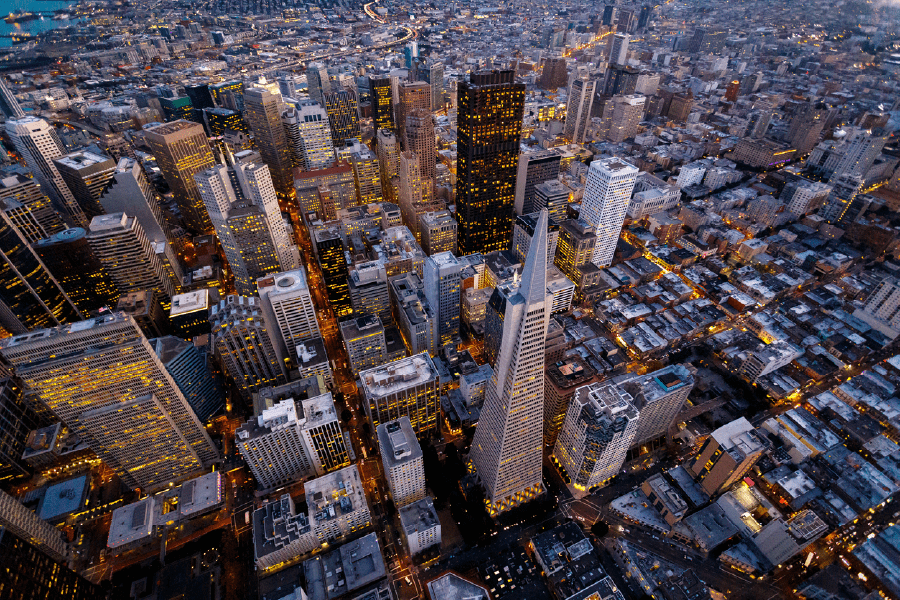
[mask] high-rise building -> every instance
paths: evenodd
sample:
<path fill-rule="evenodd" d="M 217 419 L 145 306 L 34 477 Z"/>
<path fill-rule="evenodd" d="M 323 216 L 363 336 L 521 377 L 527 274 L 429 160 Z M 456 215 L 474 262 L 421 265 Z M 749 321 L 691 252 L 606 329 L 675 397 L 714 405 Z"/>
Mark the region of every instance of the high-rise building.
<path fill-rule="evenodd" d="M 13 600 L 23 600 L 33 598 L 39 598 L 49 600 L 90 600 L 103 596 L 101 590 L 89 581 L 67 567 L 62 559 L 55 558 L 53 553 L 45 551 L 40 545 L 32 543 L 28 537 L 16 533 L 10 528 L 0 526 L 0 560 L 5 567 L 0 575 L 0 588 L 4 593 L 4 597 Z"/>
<path fill-rule="evenodd" d="M 53 160 L 60 175 L 72 193 L 85 216 L 90 219 L 104 212 L 99 199 L 111 181 L 116 169 L 116 161 L 106 156 L 87 151 L 79 151 L 62 156 Z"/>
<path fill-rule="evenodd" d="M 863 181 L 860 176 L 852 174 L 844 174 L 828 180 L 831 190 L 818 214 L 829 223 L 844 227 L 854 222 L 863 212 L 868 203 L 863 195 L 859 194 Z"/>
<path fill-rule="evenodd" d="M 489 512 L 494 514 L 508 510 L 542 493 L 543 376 L 545 357 L 545 340 L 551 312 L 552 296 L 547 292 L 546 277 L 548 217 L 546 211 L 541 211 L 535 234 L 520 280 L 498 285 L 491 300 L 504 315 L 499 350 L 491 379 L 486 386 L 486 396 L 469 455 L 485 491 Z"/>
<path fill-rule="evenodd" d="M 340 90 L 324 94 L 324 105 L 326 109 L 332 138 L 332 142 L 335 147 L 344 146 L 347 139 L 360 138 L 361 134 L 359 122 L 359 114 L 356 93 L 346 90 Z"/>
<path fill-rule="evenodd" d="M 18 500 L 5 492 L 0 491 L 0 531 L 4 534 L 9 531 L 39 550 L 56 562 L 63 562 L 67 560 L 68 548 L 63 533 L 50 524 L 43 520 L 32 510 L 26 507 Z M 33 597 L 30 592 L 28 597 Z"/>
<path fill-rule="evenodd" d="M 399 177 L 400 167 L 400 147 L 396 136 L 391 132 L 385 129 L 378 129 L 377 136 L 376 154 L 380 165 L 382 180 L 382 187 L 387 198 L 396 203 L 399 190 L 393 190 L 394 186 L 392 180 Z"/>
<path fill-rule="evenodd" d="M 612 383 L 592 383 L 578 389 L 568 409 L 552 454 L 569 475 L 575 490 L 584 491 L 603 484 L 617 474 L 624 462 L 639 425 L 639 414 L 629 394 Z"/>
<path fill-rule="evenodd" d="M 808 154 L 817 143 L 824 128 L 827 112 L 823 106 L 806 105 L 794 115 L 790 122 L 790 128 L 788 134 L 788 139 L 791 146 L 796 149 L 798 155 Z"/>
<path fill-rule="evenodd" d="M 418 220 L 424 209 L 427 199 L 425 188 L 426 183 L 422 178 L 419 160 L 416 153 L 405 151 L 400 153 L 399 160 L 399 193 L 398 202 L 404 222 L 414 235 L 418 237 Z"/>
<path fill-rule="evenodd" d="M 252 162 L 248 156 L 246 160 L 239 160 L 227 165 L 218 165 L 195 175 L 198 188 L 235 279 L 235 287 L 239 294 L 250 295 L 254 293 L 257 279 L 272 274 L 295 269 L 299 263 L 299 252 L 291 237 L 280 211 L 276 193 L 266 165 Z"/>
<path fill-rule="evenodd" d="M 120 294 L 143 290 L 153 290 L 164 307 L 168 306 L 172 296 L 178 293 L 179 282 L 166 267 L 165 256 L 161 258 L 154 245 L 147 237 L 137 219 L 124 213 L 114 213 L 95 217 L 91 223 L 86 238 L 93 253 L 102 265 Z"/>
<path fill-rule="evenodd" d="M 416 273 L 411 272 L 392 277 L 389 281 L 394 304 L 396 308 L 396 320 L 405 344 L 408 354 L 412 355 L 425 352 L 431 355 L 436 355 L 439 349 L 436 331 L 437 326 L 435 312 L 432 308 L 425 294 L 424 284 Z"/>
<path fill-rule="evenodd" d="M 514 71 L 491 71 L 471 74 L 468 82 L 459 82 L 458 89 L 457 189 L 456 194 L 459 250 L 461 254 L 486 253 L 506 248 L 511 234 L 521 129 L 524 110 L 524 84 L 514 83 Z"/>
<path fill-rule="evenodd" d="M 331 80 L 327 70 L 322 63 L 314 62 L 307 65 L 306 73 L 308 84 L 308 92 L 310 99 L 318 103 L 323 106 L 325 105 L 325 94 L 332 92 Z"/>
<path fill-rule="evenodd" d="M 119 292 L 100 260 L 95 255 L 87 239 L 87 232 L 81 228 L 71 228 L 34 243 L 32 247 L 49 271 L 82 314 L 86 315 L 104 307 L 112 309 L 118 301 Z"/>
<path fill-rule="evenodd" d="M 318 103 L 311 101 L 301 101 L 286 111 L 282 117 L 287 133 L 288 141 L 297 160 L 296 164 L 302 171 L 310 171 L 328 168 L 334 164 L 335 156 L 327 111 Z"/>
<path fill-rule="evenodd" d="M 609 63 L 616 65 L 626 65 L 628 56 L 629 46 L 632 37 L 626 33 L 615 33 L 611 42 L 609 58 Z"/>
<path fill-rule="evenodd" d="M 712 432 L 694 459 L 687 464 L 686 469 L 697 481 L 706 494 L 712 496 L 729 488 L 744 477 L 769 446 L 764 437 L 743 416 Z"/>
<path fill-rule="evenodd" d="M 166 122 L 172 122 L 180 120 L 194 121 L 197 122 L 197 113 L 194 108 L 189 97 L 184 96 L 170 98 L 160 97 L 159 100 L 164 116 Z"/>
<path fill-rule="evenodd" d="M 43 229 L 44 237 L 63 231 L 66 227 L 59 214 L 53 207 L 49 198 L 42 192 L 40 187 L 35 180 L 16 173 L 4 173 L 0 178 L 0 198 L 8 204 L 13 200 L 23 205 Z M 12 214 L 8 212 L 10 219 L 20 230 L 26 238 L 31 238 L 19 225 Z"/>
<path fill-rule="evenodd" d="M 16 150 L 47 194 L 68 217 L 75 226 L 87 226 L 88 220 L 77 201 L 60 174 L 53 160 L 65 154 L 65 148 L 55 129 L 44 120 L 33 116 L 29 116 L 22 119 L 6 121 L 5 129 Z"/>
<path fill-rule="evenodd" d="M 372 426 L 377 429 L 380 425 L 404 417 L 408 418 L 412 428 L 420 440 L 436 436 L 439 429 L 440 383 L 437 369 L 429 355 L 424 352 L 419 354 L 377 366 L 359 373 L 359 380 L 364 399 L 365 410 Z"/>
<path fill-rule="evenodd" d="M 305 477 L 319 476 L 349 464 L 349 458 L 343 433 L 340 428 L 331 394 L 327 393 L 310 399 L 288 398 L 268 408 L 236 430 L 236 446 L 262 489 L 273 489 Z"/>
<path fill-rule="evenodd" d="M 32 244 L 48 236 L 47 232 L 34 216 L 29 207 L 25 205 L 13 198 L 8 197 L 6 198 L 0 198 L 0 209 L 6 216 L 10 222 L 28 243 Z"/>
<path fill-rule="evenodd" d="M 683 406 L 694 384 L 692 372 L 685 365 L 671 365 L 660 370 L 636 377 L 621 384 L 622 388 L 632 396 L 634 405 L 641 413 L 637 431 L 632 442 L 632 448 L 652 442 L 665 435 Z"/>
<path fill-rule="evenodd" d="M 305 493 L 309 520 L 319 541 L 333 544 L 335 540 L 354 533 L 371 524 L 371 516 L 364 491 L 363 480 L 357 465 L 352 465 L 306 482 Z"/>
<path fill-rule="evenodd" d="M 543 66 L 542 74 L 536 83 L 540 88 L 551 91 L 554 91 L 567 85 L 567 66 L 566 59 L 562 57 L 549 57 L 542 60 Z"/>
<path fill-rule="evenodd" d="M 580 217 L 596 229 L 597 238 L 592 262 L 601 269 L 611 264 L 624 220 L 628 204 L 639 170 L 628 162 L 615 157 L 599 159 L 591 163 L 587 178 Z"/>
<path fill-rule="evenodd" d="M 558 179 L 562 155 L 554 151 L 538 150 L 521 153 L 518 158 L 514 206 L 516 215 L 529 214 L 537 211 L 541 207 L 535 207 L 534 201 L 535 195 L 535 187 L 544 182 Z"/>
<path fill-rule="evenodd" d="M 424 213 L 420 216 L 419 225 L 419 231 L 422 248 L 428 256 L 444 252 L 455 254 L 457 250 L 457 224 L 451 213 L 446 210 Z"/>
<path fill-rule="evenodd" d="M 582 278 L 582 272 L 580 268 L 592 263 L 595 247 L 597 240 L 596 229 L 591 225 L 582 219 L 569 219 L 561 222 L 554 263 L 569 279 L 579 285 Z"/>
<path fill-rule="evenodd" d="M 533 205 L 535 212 L 546 209 L 552 221 L 562 222 L 566 217 L 570 194 L 569 188 L 557 180 L 549 180 L 535 186 Z"/>
<path fill-rule="evenodd" d="M 172 192 L 186 226 L 195 232 L 209 233 L 214 230 L 195 180 L 193 176 L 215 166 L 215 160 L 202 126 L 185 120 L 178 121 L 147 127 L 143 130 L 146 139 L 161 171 Z"/>
<path fill-rule="evenodd" d="M 388 324 L 392 322 L 390 297 L 387 276 L 383 262 L 375 260 L 356 264 L 349 272 L 348 282 L 350 299 L 354 314 L 363 315 L 377 315 L 381 320 L 382 324 Z"/>
<path fill-rule="evenodd" d="M 697 28 L 694 33 L 689 45 L 688 50 L 693 53 L 702 53 L 717 54 L 724 48 L 728 32 L 720 30 L 712 30 L 705 28 Z"/>
<path fill-rule="evenodd" d="M 381 170 L 377 157 L 368 147 L 362 144 L 357 140 L 353 140 L 353 145 L 349 144 L 339 152 L 352 165 L 357 195 L 356 202 L 358 206 L 383 201 Z"/>
<path fill-rule="evenodd" d="M 382 363 L 386 354 L 386 344 L 383 325 L 378 315 L 363 315 L 340 322 L 341 336 L 344 342 L 348 357 L 350 370 L 355 375 L 366 369 L 370 369 Z"/>
<path fill-rule="evenodd" d="M 433 196 L 433 191 L 436 174 L 436 140 L 431 110 L 417 108 L 406 113 L 404 130 L 404 147 L 406 151 L 415 153 L 419 164 L 420 173 L 423 181 L 423 200 L 430 200 Z"/>
<path fill-rule="evenodd" d="M 610 142 L 621 142 L 636 135 L 638 130 L 638 126 L 643 117 L 646 97 L 638 95 L 625 95 L 623 96 L 616 96 L 607 100 L 604 104 L 598 134 Z"/>
<path fill-rule="evenodd" d="M 597 83 L 596 79 L 578 78 L 572 82 L 566 110 L 566 117 L 564 133 L 566 137 L 575 143 L 583 143 L 586 132 L 591 122 L 591 111 Z"/>
<path fill-rule="evenodd" d="M 421 81 L 412 81 L 399 84 L 398 89 L 398 102 L 396 108 L 396 122 L 397 130 L 401 137 L 405 139 L 406 118 L 415 110 L 419 109 L 427 111 L 430 115 L 432 111 L 431 98 L 431 89 L 428 83 Z M 404 150 L 410 151 L 410 148 L 404 145 Z M 406 140 L 402 138 L 402 143 L 406 145 Z"/>
<path fill-rule="evenodd" d="M 204 120 L 208 129 L 213 136 L 221 136 L 229 132 L 234 132 L 249 133 L 248 127 L 241 114 L 237 111 L 225 108 L 207 108 L 203 110 Z"/>
<path fill-rule="evenodd" d="M 6 483 L 11 479 L 29 475 L 30 471 L 29 465 L 23 457 L 30 433 L 39 427 L 39 418 L 33 409 L 31 403 L 24 401 L 22 391 L 11 377 L 0 378 L 0 482 Z"/>
<path fill-rule="evenodd" d="M 168 223 L 162 211 L 158 194 L 148 179 L 139 162 L 133 158 L 123 157 L 118 161 L 111 180 L 98 200 L 103 210 L 107 214 L 123 212 L 136 218 L 149 239 L 157 243 L 167 243 L 170 237 Z"/>
<path fill-rule="evenodd" d="M 2 340 L 0 351 L 24 386 L 65 423 L 130 487 L 151 490 L 191 476 L 220 459 L 217 450 L 186 399 L 133 319 L 120 312 L 77 323 Z"/>
<path fill-rule="evenodd" d="M 8 332 L 18 334 L 34 329 L 39 329 L 77 321 L 82 318 L 76 306 L 22 235 L 13 225 L 5 213 L 0 215 L 0 323 Z"/>
<path fill-rule="evenodd" d="M 685 122 L 688 118 L 691 112 L 693 101 L 693 96 L 692 91 L 688 90 L 683 93 L 674 94 L 671 99 L 667 113 L 667 116 L 671 119 L 678 122 Z"/>
<path fill-rule="evenodd" d="M 442 252 L 427 257 L 424 266 L 424 276 L 425 294 L 437 317 L 437 333 L 439 346 L 454 343 L 459 339 L 459 323 L 460 315 L 461 271 L 466 265 L 450 252 Z"/>
<path fill-rule="evenodd" d="M 157 355 L 200 421 L 204 422 L 224 408 L 224 395 L 219 381 L 210 375 L 205 348 L 201 349 L 193 343 L 174 336 L 166 336 L 149 340 Z"/>
<path fill-rule="evenodd" d="M 864 178 L 870 168 L 883 149 L 889 137 L 884 128 L 872 131 L 857 129 L 852 131 L 843 145 L 844 150 L 840 160 L 833 171 L 832 178 L 838 178 L 845 175 L 856 176 Z"/>
<path fill-rule="evenodd" d="M 305 341 L 321 337 L 321 333 L 316 318 L 315 308 L 308 285 L 305 271 L 301 265 L 297 269 L 260 278 L 256 283 L 261 304 L 269 327 L 277 329 L 279 335 L 273 336 L 281 356 L 289 356 L 294 365 L 298 365 L 297 345 Z"/>
<path fill-rule="evenodd" d="M 209 317 L 212 324 L 212 335 L 211 340 L 217 356 L 222 363 L 225 371 L 232 379 L 244 398 L 249 398 L 251 393 L 263 388 L 286 383 L 283 363 L 278 358 L 272 338 L 274 334 L 266 322 L 257 297 L 230 295 L 212 308 Z"/>
<path fill-rule="evenodd" d="M 597 371 L 578 354 L 561 358 L 552 362 L 548 352 L 547 362 L 551 362 L 545 370 L 543 436 L 545 445 L 551 447 L 555 444 L 569 408 L 578 389 L 582 389 L 596 381 Z M 553 327 L 562 334 L 562 328 Z M 551 321 L 552 325 L 558 325 L 556 321 Z M 548 339 L 551 337 L 548 330 Z"/>
<path fill-rule="evenodd" d="M 425 80 L 429 83 L 431 91 L 431 111 L 438 111 L 443 109 L 444 71 L 444 64 L 433 59 L 424 71 Z"/>
<path fill-rule="evenodd" d="M 330 305 L 338 318 L 352 315 L 348 283 L 348 270 L 342 238 L 336 228 L 322 228 L 315 231 L 314 243 L 317 257 L 320 266 Z"/>
<path fill-rule="evenodd" d="M 379 424 L 376 429 L 376 433 L 384 471 L 395 507 L 401 508 L 425 498 L 425 483 L 423 453 L 408 417 L 404 416 L 397 419 Z"/>
<path fill-rule="evenodd" d="M 275 189 L 280 196 L 285 198 L 293 196 L 292 160 L 285 130 L 280 119 L 285 106 L 279 93 L 258 87 L 253 87 L 244 91 L 244 115 L 263 161 L 267 166 Z"/>
<path fill-rule="evenodd" d="M 393 88 L 390 76 L 369 76 L 369 83 L 370 93 L 372 100 L 372 115 L 375 128 L 377 131 L 386 130 L 394 130 L 395 126 L 393 110 Z"/>
<path fill-rule="evenodd" d="M 823 206 L 833 187 L 821 182 L 799 179 L 786 184 L 778 198 L 784 202 L 787 211 L 799 217 L 814 212 Z"/>
<path fill-rule="evenodd" d="M 512 253 L 518 261 L 524 263 L 539 220 L 540 212 L 516 217 L 511 246 Z M 549 268 L 552 264 L 555 256 L 559 235 L 559 222 L 548 218 L 547 260 Z"/>
<path fill-rule="evenodd" d="M 8 87 L 4 79 L 0 77 L 0 112 L 9 120 L 15 120 L 24 118 L 26 116 L 14 95 Z"/>
<path fill-rule="evenodd" d="M 874 328 L 893 339 L 900 335 L 900 282 L 894 277 L 887 277 L 878 284 L 868 298 L 863 308 L 854 311 L 854 316 L 861 319 Z"/>

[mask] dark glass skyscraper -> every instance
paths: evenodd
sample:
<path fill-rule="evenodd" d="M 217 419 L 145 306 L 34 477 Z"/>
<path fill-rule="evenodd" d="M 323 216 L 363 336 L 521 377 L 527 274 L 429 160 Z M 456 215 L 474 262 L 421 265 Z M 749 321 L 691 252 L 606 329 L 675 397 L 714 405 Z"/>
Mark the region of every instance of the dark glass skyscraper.
<path fill-rule="evenodd" d="M 332 134 L 332 141 L 335 147 L 343 147 L 347 139 L 360 137 L 360 131 L 357 99 L 355 94 L 346 90 L 324 93 L 325 105 L 328 116 Z"/>
<path fill-rule="evenodd" d="M 336 230 L 329 228 L 315 231 L 315 248 L 329 300 L 333 308 L 336 317 L 340 318 L 352 314 L 349 291 L 348 272 L 342 239 Z"/>
<path fill-rule="evenodd" d="M 33 250 L 4 214 L 0 219 L 0 324 L 11 333 L 23 333 L 29 330 L 45 328 L 81 320 L 81 316 L 73 303 L 53 278 Z"/>
<path fill-rule="evenodd" d="M 0 559 L 5 568 L 0 570 L 0 588 L 3 598 L 13 600 L 29 600 L 39 598 L 43 600 L 87 600 L 102 597 L 99 588 L 60 562 L 55 560 L 5 527 L 0 527 Z"/>
<path fill-rule="evenodd" d="M 458 243 L 459 254 L 484 253 L 505 249 L 509 245 L 512 228 L 518 158 L 524 106 L 525 85 L 514 81 L 514 72 L 510 70 L 472 73 L 468 81 L 458 85 L 457 201 Z"/>
<path fill-rule="evenodd" d="M 369 77 L 369 83 L 371 99 L 373 121 L 375 125 L 376 130 L 381 129 L 394 130 L 395 126 L 393 111 L 393 99 L 391 79 L 388 75 L 381 77 Z"/>
<path fill-rule="evenodd" d="M 51 274 L 82 313 L 87 313 L 104 307 L 115 308 L 120 294 L 99 260 L 93 252 L 86 238 L 86 231 L 81 228 L 71 228 L 35 243 L 33 247 Z"/>
<path fill-rule="evenodd" d="M 4 481 L 10 478 L 28 474 L 29 469 L 22 456 L 25 449 L 27 439 L 30 432 L 39 426 L 38 417 L 25 402 L 22 397 L 22 390 L 9 378 L 0 379 L 0 481 Z"/>

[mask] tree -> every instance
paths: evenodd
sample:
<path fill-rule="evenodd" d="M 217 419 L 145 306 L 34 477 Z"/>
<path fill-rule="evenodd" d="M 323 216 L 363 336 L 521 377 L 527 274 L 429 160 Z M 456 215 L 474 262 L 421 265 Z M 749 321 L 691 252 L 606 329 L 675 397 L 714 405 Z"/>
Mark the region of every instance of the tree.
<path fill-rule="evenodd" d="M 609 532 L 609 528 L 608 524 L 603 521 L 599 520 L 590 528 L 592 533 L 599 538 L 606 536 Z"/>

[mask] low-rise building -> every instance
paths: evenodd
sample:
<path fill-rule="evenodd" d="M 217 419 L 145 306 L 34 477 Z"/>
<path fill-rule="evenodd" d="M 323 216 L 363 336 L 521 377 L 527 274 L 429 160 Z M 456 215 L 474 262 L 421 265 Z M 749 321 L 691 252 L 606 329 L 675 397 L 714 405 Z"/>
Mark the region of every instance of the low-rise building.
<path fill-rule="evenodd" d="M 402 529 L 411 555 L 419 554 L 426 549 L 441 543 L 441 524 L 430 497 L 425 497 L 400 509 L 399 513 Z"/>

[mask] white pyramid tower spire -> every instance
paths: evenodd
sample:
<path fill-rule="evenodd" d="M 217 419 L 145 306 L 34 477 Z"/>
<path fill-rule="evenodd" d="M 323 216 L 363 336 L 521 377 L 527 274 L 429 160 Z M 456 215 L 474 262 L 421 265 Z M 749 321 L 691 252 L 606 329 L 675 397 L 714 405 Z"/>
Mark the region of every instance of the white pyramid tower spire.
<path fill-rule="evenodd" d="M 505 304 L 502 338 L 493 376 L 486 387 L 486 397 L 472 445 L 470 457 L 485 491 L 489 510 L 493 515 L 508 510 L 537 496 L 542 491 L 542 445 L 545 341 L 553 300 L 546 288 L 547 240 L 548 212 L 541 210 L 520 281 L 499 285 L 496 292 Z"/>

